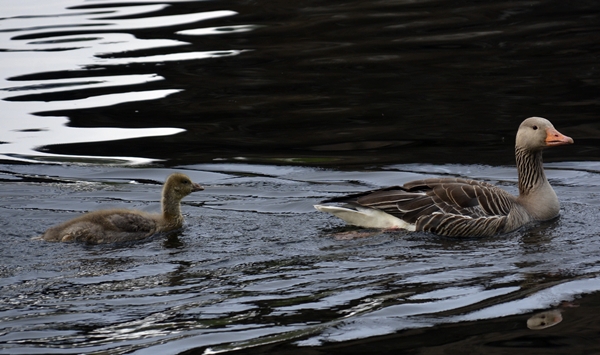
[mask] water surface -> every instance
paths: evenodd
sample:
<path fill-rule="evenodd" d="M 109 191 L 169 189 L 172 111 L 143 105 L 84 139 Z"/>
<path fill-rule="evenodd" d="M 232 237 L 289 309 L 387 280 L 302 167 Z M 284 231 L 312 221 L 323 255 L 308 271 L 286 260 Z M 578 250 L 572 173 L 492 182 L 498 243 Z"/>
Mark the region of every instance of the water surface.
<path fill-rule="evenodd" d="M 264 344 L 287 344 L 297 349 L 373 339 L 403 331 L 460 324 L 464 330 L 479 322 L 511 322 L 512 330 L 490 327 L 495 340 L 518 333 L 532 336 L 545 331 L 571 337 L 570 325 L 582 321 L 571 310 L 580 306 L 579 297 L 600 290 L 598 247 L 598 163 L 553 164 L 548 172 L 562 201 L 562 218 L 496 238 L 458 240 L 419 233 L 378 231 L 367 237 L 353 237 L 347 233 L 360 231 L 313 209 L 311 205 L 326 197 L 443 173 L 460 176 L 465 174 L 502 185 L 515 193 L 514 167 L 397 165 L 382 170 L 345 172 L 286 166 L 209 164 L 181 167 L 196 181 L 203 181 L 207 190 L 187 196 L 184 203 L 187 227 L 178 231 L 133 244 L 94 246 L 42 242 L 28 239 L 56 222 L 93 208 L 120 207 L 157 211 L 160 182 L 171 170 L 100 167 L 47 167 L 48 175 L 38 175 L 39 166 L 3 165 L 2 194 L 3 237 L 1 280 L 2 353 L 172 353 L 210 353 L 252 348 Z M 555 327 L 537 331 L 527 329 L 527 319 L 540 311 L 554 309 L 562 311 L 564 320 Z M 572 350 L 598 348 L 585 343 Z M 414 349 L 424 346 L 411 337 Z"/>
<path fill-rule="evenodd" d="M 599 271 L 598 178 L 598 36 L 600 5 L 595 2 L 500 1 L 489 3 L 418 1 L 279 2 L 22 0 L 3 7 L 0 23 L 0 219 L 0 354 L 151 353 L 171 354 L 252 353 L 372 353 L 374 348 L 398 352 L 597 353 Z M 513 151 L 515 130 L 524 118 L 535 115 L 549 118 L 561 132 L 573 137 L 576 144 L 546 151 L 547 173 L 561 201 L 561 218 L 499 237 L 457 240 L 420 233 L 363 231 L 314 210 L 312 205 L 325 198 L 441 175 L 482 179 L 517 193 Z M 184 199 L 185 229 L 136 243 L 98 246 L 45 243 L 29 239 L 58 222 L 94 209 L 116 207 L 158 211 L 161 183 L 171 171 L 183 171 L 207 188 Z M 561 321 L 541 330 L 529 329 L 527 320 L 543 312 L 560 315 Z"/>

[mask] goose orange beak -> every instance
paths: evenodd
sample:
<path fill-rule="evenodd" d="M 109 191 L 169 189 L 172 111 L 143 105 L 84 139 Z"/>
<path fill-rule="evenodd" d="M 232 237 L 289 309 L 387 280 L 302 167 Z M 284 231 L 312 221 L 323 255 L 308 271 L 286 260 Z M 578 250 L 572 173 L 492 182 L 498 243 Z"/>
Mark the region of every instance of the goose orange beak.
<path fill-rule="evenodd" d="M 545 141 L 546 145 L 550 147 L 555 146 L 570 144 L 574 144 L 574 140 L 570 137 L 564 135 L 557 131 L 557 130 L 553 128 L 549 128 L 545 131 L 547 135 Z"/>

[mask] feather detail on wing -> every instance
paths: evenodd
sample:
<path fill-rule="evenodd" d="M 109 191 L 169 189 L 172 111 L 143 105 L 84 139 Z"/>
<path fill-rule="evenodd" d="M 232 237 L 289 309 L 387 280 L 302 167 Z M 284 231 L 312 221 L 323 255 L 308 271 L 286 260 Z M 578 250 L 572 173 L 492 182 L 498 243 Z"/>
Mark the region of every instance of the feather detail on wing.
<path fill-rule="evenodd" d="M 430 231 L 437 234 L 451 236 L 481 236 L 492 235 L 503 231 L 508 216 L 515 202 L 515 197 L 503 190 L 488 183 L 465 179 L 455 178 L 438 178 L 413 181 L 402 186 L 398 186 L 332 199 L 325 202 L 341 202 L 377 209 L 400 219 L 412 225 L 416 225 L 416 230 Z"/>

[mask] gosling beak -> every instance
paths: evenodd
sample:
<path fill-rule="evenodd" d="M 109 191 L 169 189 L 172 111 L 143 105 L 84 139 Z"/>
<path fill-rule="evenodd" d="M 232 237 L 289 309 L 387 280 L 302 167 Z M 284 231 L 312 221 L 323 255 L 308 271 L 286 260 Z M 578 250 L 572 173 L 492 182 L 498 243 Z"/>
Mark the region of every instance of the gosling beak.
<path fill-rule="evenodd" d="M 557 130 L 553 128 L 549 128 L 545 131 L 547 135 L 545 141 L 546 145 L 550 147 L 555 146 L 570 144 L 574 144 L 574 140 L 570 137 L 564 135 L 557 131 Z"/>
<path fill-rule="evenodd" d="M 193 183 L 192 186 L 192 192 L 200 191 L 204 190 L 204 187 L 196 183 Z"/>

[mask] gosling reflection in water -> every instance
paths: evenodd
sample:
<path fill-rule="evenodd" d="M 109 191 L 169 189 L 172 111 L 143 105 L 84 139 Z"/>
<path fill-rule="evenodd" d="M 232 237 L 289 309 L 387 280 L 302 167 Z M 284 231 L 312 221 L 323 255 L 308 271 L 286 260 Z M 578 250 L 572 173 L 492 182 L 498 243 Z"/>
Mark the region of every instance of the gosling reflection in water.
<path fill-rule="evenodd" d="M 94 244 L 131 241 L 143 239 L 157 233 L 171 231 L 182 227 L 184 219 L 180 207 L 180 203 L 183 198 L 193 192 L 204 190 L 198 183 L 193 183 L 187 175 L 179 173 L 174 173 L 167 178 L 162 191 L 162 214 L 152 214 L 137 210 L 115 209 L 101 210 L 87 213 L 49 229 L 42 235 L 34 238 L 54 242 L 84 242 Z"/>

